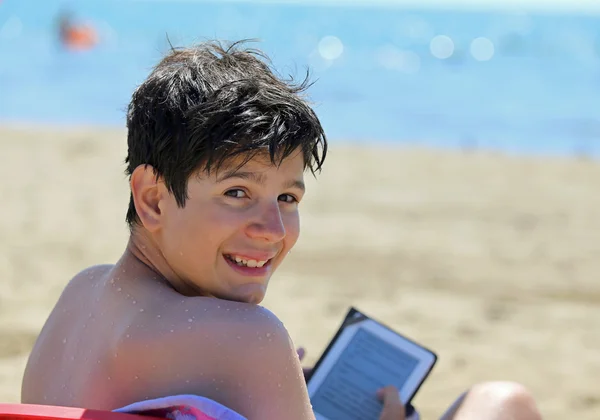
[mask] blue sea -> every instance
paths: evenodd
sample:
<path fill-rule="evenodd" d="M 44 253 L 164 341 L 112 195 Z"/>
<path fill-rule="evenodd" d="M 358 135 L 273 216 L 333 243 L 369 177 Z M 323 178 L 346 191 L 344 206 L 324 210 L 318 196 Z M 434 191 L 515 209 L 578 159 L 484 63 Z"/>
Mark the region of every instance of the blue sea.
<path fill-rule="evenodd" d="M 0 0 L 0 121 L 61 125 L 124 125 L 125 109 L 132 92 L 171 44 L 180 46 L 207 39 L 235 40 L 254 37 L 261 41 L 254 45 L 266 51 L 281 74 L 302 78 L 308 67 L 315 82 L 309 93 L 331 141 L 415 143 L 444 147 L 476 147 L 523 153 L 600 155 L 600 16 L 574 12 L 566 14 L 510 10 L 498 11 L 404 7 L 396 4 L 361 6 L 340 3 L 336 5 L 161 0 Z M 93 24 L 101 41 L 94 49 L 74 53 L 61 48 L 57 40 L 56 18 L 63 10 L 69 10 L 77 21 Z"/>

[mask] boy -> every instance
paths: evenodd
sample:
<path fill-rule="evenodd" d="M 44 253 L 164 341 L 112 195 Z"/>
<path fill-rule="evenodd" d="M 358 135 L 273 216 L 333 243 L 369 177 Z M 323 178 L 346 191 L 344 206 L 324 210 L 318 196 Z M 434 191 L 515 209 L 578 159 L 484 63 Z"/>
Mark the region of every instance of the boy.
<path fill-rule="evenodd" d="M 327 153 L 327 142 L 318 118 L 300 95 L 309 84 L 294 85 L 276 77 L 262 59 L 267 59 L 257 51 L 206 43 L 193 48 L 174 50 L 159 63 L 147 79 L 134 93 L 127 115 L 128 137 L 127 173 L 130 177 L 131 196 L 126 219 L 132 232 L 124 254 L 115 265 L 95 266 L 82 271 L 68 284 L 42 330 L 26 368 L 22 388 L 22 402 L 114 410 L 134 402 L 176 394 L 194 394 L 213 399 L 251 419 L 314 419 L 300 364 L 292 342 L 280 320 L 260 306 L 270 278 L 295 243 L 299 234 L 298 205 L 304 194 L 304 170 L 319 171 Z M 386 405 L 381 418 L 402 419 L 404 414 L 396 392 L 388 387 L 381 392 Z M 507 386 L 505 394 L 512 398 L 519 388 Z M 468 415 L 470 404 L 464 403 L 460 411 Z"/>

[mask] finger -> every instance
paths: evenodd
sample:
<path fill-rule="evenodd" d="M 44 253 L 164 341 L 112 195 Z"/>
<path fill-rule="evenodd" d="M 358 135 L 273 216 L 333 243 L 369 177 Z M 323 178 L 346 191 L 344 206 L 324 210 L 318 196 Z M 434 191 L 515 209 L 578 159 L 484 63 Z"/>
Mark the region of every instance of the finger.
<path fill-rule="evenodd" d="M 380 420 L 405 420 L 405 408 L 400 399 L 400 396 L 397 388 L 393 386 L 386 386 L 378 391 L 378 396 L 383 402 L 383 408 L 380 416 Z"/>
<path fill-rule="evenodd" d="M 377 391 L 377 395 L 380 400 L 385 403 L 386 401 L 392 403 L 400 402 L 400 398 L 398 389 L 392 385 L 388 385 L 388 386 L 381 388 Z"/>
<path fill-rule="evenodd" d="M 303 347 L 299 347 L 297 350 L 298 358 L 299 356 L 300 361 L 302 361 L 306 353 L 304 348 Z"/>

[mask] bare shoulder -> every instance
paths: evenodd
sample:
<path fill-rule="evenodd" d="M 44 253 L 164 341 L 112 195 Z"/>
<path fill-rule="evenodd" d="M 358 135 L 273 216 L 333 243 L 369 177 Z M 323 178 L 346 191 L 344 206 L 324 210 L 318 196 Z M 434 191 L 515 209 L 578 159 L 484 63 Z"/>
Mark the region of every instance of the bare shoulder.
<path fill-rule="evenodd" d="M 133 390 L 135 395 L 129 395 L 127 403 L 146 398 L 189 393 L 211 398 L 235 410 L 250 419 L 312 419 L 312 412 L 300 364 L 292 341 L 282 322 L 271 312 L 261 306 L 206 298 L 186 298 L 174 307 L 156 315 L 155 324 L 147 335 L 141 332 L 137 339 L 133 337 L 128 344 L 121 345 L 127 368 L 121 371 L 121 388 Z M 144 384 L 141 389 L 135 384 Z"/>
<path fill-rule="evenodd" d="M 67 283 L 64 290 L 67 291 L 81 287 L 86 287 L 98 281 L 102 277 L 108 274 L 114 267 L 114 265 L 108 264 L 103 264 L 101 265 L 96 265 L 88 267 L 75 274 Z"/>
<path fill-rule="evenodd" d="M 108 275 L 114 266 L 112 265 L 96 265 L 84 269 L 76 274 L 67 282 L 59 296 L 50 315 L 45 324 L 41 332 L 42 333 L 49 328 L 59 325 L 68 325 L 73 329 L 77 324 L 77 317 L 73 317 L 73 314 L 77 314 L 79 309 L 84 308 L 88 313 L 91 307 L 92 296 L 97 284 L 101 283 L 102 278 Z"/>

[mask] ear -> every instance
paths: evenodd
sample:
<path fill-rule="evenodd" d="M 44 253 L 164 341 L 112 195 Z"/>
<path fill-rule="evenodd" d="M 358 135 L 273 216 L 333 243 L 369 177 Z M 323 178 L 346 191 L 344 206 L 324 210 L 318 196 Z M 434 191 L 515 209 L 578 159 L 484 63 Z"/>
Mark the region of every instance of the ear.
<path fill-rule="evenodd" d="M 150 232 L 155 232 L 160 226 L 160 220 L 161 212 L 159 204 L 162 198 L 161 189 L 153 168 L 151 165 L 139 165 L 133 172 L 130 179 L 130 187 L 137 214 L 143 226 Z"/>

